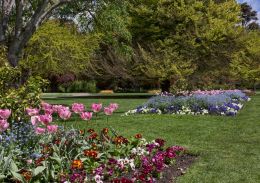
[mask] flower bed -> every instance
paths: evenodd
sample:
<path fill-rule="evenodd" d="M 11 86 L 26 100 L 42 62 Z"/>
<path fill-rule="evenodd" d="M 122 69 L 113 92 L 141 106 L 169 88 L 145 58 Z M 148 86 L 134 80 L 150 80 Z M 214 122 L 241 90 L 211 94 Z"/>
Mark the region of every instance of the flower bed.
<path fill-rule="evenodd" d="M 7 182 L 59 182 L 63 183 L 74 182 L 80 183 L 87 182 L 95 182 L 99 183 L 106 182 L 123 183 L 142 182 L 153 182 L 161 177 L 162 173 L 170 166 L 174 164 L 176 159 L 186 152 L 185 148 L 178 146 L 165 147 L 165 141 L 159 138 L 149 142 L 143 138 L 141 134 L 137 134 L 130 139 L 118 134 L 113 128 L 105 128 L 98 132 L 93 129 L 83 130 L 78 130 L 74 129 L 66 130 L 62 127 L 51 123 L 53 119 L 52 115 L 56 113 L 61 119 L 66 120 L 70 118 L 72 114 L 78 115 L 84 120 L 88 120 L 92 119 L 92 113 L 97 113 L 102 111 L 107 115 L 111 115 L 118 108 L 118 104 L 111 104 L 107 107 L 102 108 L 102 104 L 92 104 L 91 110 L 87 110 L 83 104 L 74 103 L 71 108 L 60 105 L 51 105 L 46 103 L 42 103 L 42 109 L 26 108 L 27 115 L 31 117 L 31 122 L 7 122 L 12 112 L 7 109 L 0 109 L 1 126 L 0 139 L 0 181 Z"/>
<path fill-rule="evenodd" d="M 239 110 L 243 108 L 243 103 L 250 100 L 250 98 L 246 96 L 247 95 L 240 90 L 221 90 L 203 91 L 197 90 L 199 91 L 187 92 L 183 92 L 178 94 L 178 96 L 174 96 L 173 94 L 167 93 L 162 93 L 149 99 L 146 103 L 140 106 L 133 110 L 126 112 L 125 115 L 140 114 L 178 114 L 183 115 L 187 114 L 194 115 L 205 115 L 207 114 L 233 116 L 236 115 Z"/>

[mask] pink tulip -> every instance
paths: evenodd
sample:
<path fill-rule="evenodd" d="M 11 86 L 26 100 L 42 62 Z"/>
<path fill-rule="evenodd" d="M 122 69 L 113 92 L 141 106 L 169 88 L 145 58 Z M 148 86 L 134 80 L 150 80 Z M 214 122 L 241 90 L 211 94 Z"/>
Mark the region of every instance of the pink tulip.
<path fill-rule="evenodd" d="M 32 164 L 33 162 L 33 160 L 32 159 L 28 159 L 27 161 L 26 159 L 27 164 Z"/>
<path fill-rule="evenodd" d="M 40 122 L 39 116 L 31 116 L 31 122 L 33 126 L 35 126 L 39 123 L 37 122 Z"/>
<path fill-rule="evenodd" d="M 52 115 L 54 111 L 52 108 L 47 108 L 44 110 L 46 115 Z"/>
<path fill-rule="evenodd" d="M 72 111 L 76 113 L 80 113 L 84 111 L 85 110 L 85 106 L 83 104 L 77 103 L 73 103 L 72 106 Z"/>
<path fill-rule="evenodd" d="M 91 106 L 91 107 L 93 111 L 93 112 L 97 113 L 98 112 L 102 109 L 102 104 L 93 103 Z"/>
<path fill-rule="evenodd" d="M 71 117 L 71 113 L 69 109 L 70 108 L 67 108 L 63 107 L 65 108 L 60 108 L 58 112 L 60 118 L 64 120 L 66 120 L 70 118 Z"/>
<path fill-rule="evenodd" d="M 84 112 L 80 114 L 81 119 L 86 120 L 90 120 L 92 117 L 93 113 L 91 112 Z"/>
<path fill-rule="evenodd" d="M 39 109 L 35 108 L 27 108 L 26 111 L 29 116 L 34 116 L 39 114 Z"/>
<path fill-rule="evenodd" d="M 51 121 L 52 123 L 52 116 L 50 115 L 44 114 L 46 115 L 40 115 L 39 117 L 40 123 L 41 121 L 44 125 L 48 125 Z"/>
<path fill-rule="evenodd" d="M 0 132 L 2 132 L 8 129 L 9 125 L 9 124 L 6 119 L 2 119 L 1 121 L 0 119 Z"/>
<path fill-rule="evenodd" d="M 52 108 L 52 105 L 45 102 L 42 102 L 41 105 L 43 109 L 44 110 Z"/>
<path fill-rule="evenodd" d="M 56 133 L 58 129 L 58 125 L 48 125 L 47 127 L 47 131 L 50 133 Z"/>
<path fill-rule="evenodd" d="M 105 107 L 104 109 L 104 113 L 109 116 L 112 115 L 114 110 L 113 109 L 109 107 Z"/>
<path fill-rule="evenodd" d="M 119 107 L 120 106 L 116 103 L 110 103 L 109 108 L 113 109 L 113 111 L 117 110 Z"/>
<path fill-rule="evenodd" d="M 4 119 L 8 119 L 9 118 L 11 114 L 11 110 L 7 109 L 0 109 L 0 118 Z"/>
<path fill-rule="evenodd" d="M 39 135 L 45 133 L 46 129 L 45 131 L 45 128 L 36 127 L 38 128 L 35 129 L 35 133 Z"/>
<path fill-rule="evenodd" d="M 61 109 L 65 107 L 62 105 L 54 105 L 52 106 L 53 112 L 59 112 L 60 108 Z"/>

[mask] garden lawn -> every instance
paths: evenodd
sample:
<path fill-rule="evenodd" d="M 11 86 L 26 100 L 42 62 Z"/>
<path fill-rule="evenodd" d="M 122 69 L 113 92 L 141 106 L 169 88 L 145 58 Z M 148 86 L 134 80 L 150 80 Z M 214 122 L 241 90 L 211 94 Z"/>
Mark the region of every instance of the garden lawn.
<path fill-rule="evenodd" d="M 85 104 L 89 108 L 90 104 L 94 102 L 101 102 L 104 104 L 109 104 L 109 102 L 114 102 L 119 103 L 120 108 L 116 114 L 110 117 L 107 124 L 105 115 L 99 116 L 97 120 L 93 120 L 89 122 L 83 121 L 74 118 L 70 121 L 59 123 L 68 126 L 73 126 L 81 129 L 88 128 L 100 129 L 104 127 L 111 126 L 121 134 L 127 137 L 133 136 L 137 133 L 142 133 L 148 140 L 160 137 L 165 139 L 168 145 L 179 145 L 184 146 L 193 153 L 199 155 L 199 159 L 189 168 L 186 174 L 177 180 L 181 183 L 189 183 L 194 182 L 198 183 L 205 182 L 213 183 L 217 182 L 222 183 L 229 182 L 240 183 L 255 183 L 260 182 L 260 94 L 258 93 L 251 101 L 246 103 L 244 107 L 236 117 L 210 116 L 184 116 L 162 115 L 149 115 L 121 116 L 126 110 L 133 109 L 147 100 L 145 99 L 70 99 L 45 100 L 54 104 L 71 104 L 75 102 L 80 102 Z"/>

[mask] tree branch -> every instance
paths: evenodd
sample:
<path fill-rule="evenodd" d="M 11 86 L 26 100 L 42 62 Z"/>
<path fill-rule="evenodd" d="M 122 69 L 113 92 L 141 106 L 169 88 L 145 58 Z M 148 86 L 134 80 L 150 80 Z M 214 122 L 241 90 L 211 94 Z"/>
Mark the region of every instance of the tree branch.
<path fill-rule="evenodd" d="M 22 30 L 23 24 L 23 12 L 24 4 L 24 0 L 15 0 L 16 4 L 16 14 L 15 29 L 15 37 L 17 40 Z"/>
<path fill-rule="evenodd" d="M 0 43 L 5 41 L 6 39 L 6 34 L 7 26 L 9 19 L 10 14 L 13 7 L 15 3 L 15 0 L 2 0 L 1 3 L 2 1 L 1 5 L 2 5 L 1 9 L 2 9 L 0 20 Z"/>

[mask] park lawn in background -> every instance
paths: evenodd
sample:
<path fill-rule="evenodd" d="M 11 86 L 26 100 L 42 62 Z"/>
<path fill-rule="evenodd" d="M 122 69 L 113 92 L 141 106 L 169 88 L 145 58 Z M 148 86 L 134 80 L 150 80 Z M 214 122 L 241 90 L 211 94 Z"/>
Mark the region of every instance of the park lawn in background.
<path fill-rule="evenodd" d="M 185 176 L 178 178 L 178 182 L 183 183 L 199 182 L 220 183 L 226 182 L 243 183 L 255 183 L 260 182 L 260 93 L 253 97 L 251 101 L 246 103 L 244 107 L 236 117 L 210 116 L 185 116 L 163 115 L 145 115 L 121 116 L 127 110 L 132 109 L 146 101 L 146 99 L 82 99 L 72 98 L 68 99 L 46 100 L 48 102 L 55 104 L 71 104 L 75 102 L 84 103 L 89 110 L 90 104 L 94 102 L 101 102 L 106 105 L 112 102 L 119 103 L 120 108 L 114 115 L 109 117 L 107 124 L 106 116 L 102 115 L 98 116 L 97 120 L 87 121 L 82 121 L 78 118 L 73 117 L 71 121 L 58 123 L 67 126 L 73 126 L 81 129 L 88 128 L 100 129 L 104 127 L 111 126 L 121 134 L 127 137 L 133 136 L 137 133 L 142 133 L 144 137 L 150 140 L 159 137 L 163 138 L 167 141 L 167 145 L 178 145 L 185 146 L 190 152 L 199 156 L 196 162 L 188 170 Z"/>

